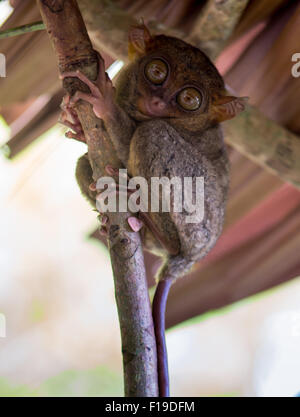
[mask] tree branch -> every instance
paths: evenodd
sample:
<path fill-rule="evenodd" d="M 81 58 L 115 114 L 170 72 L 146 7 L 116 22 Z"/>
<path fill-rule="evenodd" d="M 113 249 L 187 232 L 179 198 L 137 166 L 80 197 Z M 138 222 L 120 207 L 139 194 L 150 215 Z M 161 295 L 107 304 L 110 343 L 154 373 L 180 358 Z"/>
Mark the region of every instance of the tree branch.
<path fill-rule="evenodd" d="M 127 222 L 128 213 L 108 213 L 111 225 L 108 240 L 109 248 L 114 276 L 116 298 L 121 330 L 125 389 L 125 396 L 158 396 L 156 347 L 151 310 L 147 286 L 141 241 L 138 233 L 131 232 Z M 58 60 L 58 66 L 61 73 L 79 69 L 88 76 L 91 80 L 95 80 L 97 75 L 97 57 L 87 34 L 85 26 L 75 0 L 37 0 L 49 36 Z M 91 106 L 87 103 L 81 101 L 76 105 L 76 110 L 82 125 L 88 145 L 88 153 L 95 181 L 105 173 L 105 166 L 109 164 L 116 168 L 122 167 L 117 158 L 112 144 L 104 131 L 102 121 L 95 116 Z M 63 84 L 69 93 L 73 95 L 76 90 L 87 91 L 87 87 L 75 78 L 65 79 Z"/>

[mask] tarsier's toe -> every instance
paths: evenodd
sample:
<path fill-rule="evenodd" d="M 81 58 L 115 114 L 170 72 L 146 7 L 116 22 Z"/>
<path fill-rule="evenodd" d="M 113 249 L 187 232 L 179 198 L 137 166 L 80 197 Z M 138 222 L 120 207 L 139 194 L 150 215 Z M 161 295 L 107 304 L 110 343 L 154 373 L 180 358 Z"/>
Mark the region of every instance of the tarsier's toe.
<path fill-rule="evenodd" d="M 74 139 L 75 138 L 76 140 L 76 133 L 75 133 L 71 131 L 67 131 L 65 134 L 65 138 L 66 137 L 70 139 Z"/>
<path fill-rule="evenodd" d="M 105 170 L 110 176 L 115 177 L 113 176 L 118 176 L 119 174 L 119 170 L 118 168 L 114 168 L 114 167 L 110 165 L 106 165 Z"/>
<path fill-rule="evenodd" d="M 143 226 L 145 224 L 142 221 L 137 218 L 133 216 L 132 216 L 128 218 L 128 223 L 131 228 L 134 232 L 139 232 Z"/>
<path fill-rule="evenodd" d="M 110 165 L 106 165 L 105 169 L 107 173 L 111 176 L 120 177 L 118 176 L 128 179 L 130 179 L 126 172 L 119 172 L 121 171 L 117 168 L 115 168 Z"/>
<path fill-rule="evenodd" d="M 102 225 L 108 225 L 109 221 L 109 219 L 107 215 L 102 215 L 101 220 Z"/>
<path fill-rule="evenodd" d="M 65 136 L 69 139 L 74 139 L 78 141 L 86 144 L 86 140 L 84 134 L 79 133 L 75 133 L 71 131 L 69 131 L 65 133 Z"/>
<path fill-rule="evenodd" d="M 99 231 L 101 235 L 106 236 L 108 235 L 108 231 L 106 227 L 107 226 L 101 226 L 99 230 Z"/>
<path fill-rule="evenodd" d="M 69 94 L 68 93 L 64 95 L 60 106 L 62 110 L 65 110 L 68 106 L 70 101 L 70 97 L 71 98 Z"/>
<path fill-rule="evenodd" d="M 94 192 L 97 191 L 96 184 L 96 182 L 92 182 L 89 186 L 89 189 Z"/>
<path fill-rule="evenodd" d="M 100 214 L 99 217 L 101 225 L 100 226 L 99 231 L 101 235 L 106 236 L 108 235 L 109 221 L 109 219 L 107 215 Z"/>

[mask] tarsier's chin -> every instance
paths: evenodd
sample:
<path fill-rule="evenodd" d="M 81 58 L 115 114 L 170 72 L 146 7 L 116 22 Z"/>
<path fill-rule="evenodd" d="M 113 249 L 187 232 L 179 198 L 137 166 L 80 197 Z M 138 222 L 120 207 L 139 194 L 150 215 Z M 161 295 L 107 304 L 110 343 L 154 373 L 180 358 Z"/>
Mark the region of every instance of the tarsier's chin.
<path fill-rule="evenodd" d="M 194 119 L 195 129 L 202 128 L 205 123 L 205 128 L 232 118 L 244 110 L 247 98 L 243 97 L 239 98 L 227 95 L 222 77 L 206 55 L 196 48 L 179 39 L 163 35 L 152 36 L 145 25 L 133 26 L 129 33 L 129 56 L 131 63 L 123 72 L 122 88 L 116 89 L 119 93 L 119 100 L 122 101 L 122 96 L 127 98 L 127 104 L 123 100 L 122 104 L 133 118 L 139 121 L 156 118 L 182 119 L 183 123 L 185 118 Z M 132 89 L 132 82 L 124 83 L 124 77 L 130 79 L 135 78 L 135 85 Z M 131 83 L 131 91 L 128 90 Z"/>

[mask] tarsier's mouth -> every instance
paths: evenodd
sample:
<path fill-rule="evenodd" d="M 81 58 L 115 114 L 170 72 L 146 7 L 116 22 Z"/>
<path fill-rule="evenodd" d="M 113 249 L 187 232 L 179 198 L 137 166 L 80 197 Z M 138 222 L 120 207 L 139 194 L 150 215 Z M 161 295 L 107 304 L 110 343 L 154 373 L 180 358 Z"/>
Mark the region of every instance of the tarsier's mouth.
<path fill-rule="evenodd" d="M 135 118 L 136 118 L 141 121 L 146 120 L 152 119 L 154 117 L 145 112 L 140 108 L 137 105 L 134 110 L 134 114 Z"/>

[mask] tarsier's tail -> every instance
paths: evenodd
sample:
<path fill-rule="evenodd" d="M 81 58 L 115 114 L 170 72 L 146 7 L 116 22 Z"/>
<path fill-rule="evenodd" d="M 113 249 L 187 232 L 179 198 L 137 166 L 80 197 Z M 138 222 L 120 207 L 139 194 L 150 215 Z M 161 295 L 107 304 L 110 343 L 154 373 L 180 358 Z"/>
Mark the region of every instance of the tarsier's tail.
<path fill-rule="evenodd" d="M 169 397 L 169 384 L 168 361 L 166 344 L 165 335 L 165 316 L 166 304 L 168 295 L 172 282 L 173 281 L 169 279 L 167 280 L 160 281 L 157 285 L 152 307 L 155 334 L 157 350 L 157 356 L 159 395 L 161 397 Z"/>
<path fill-rule="evenodd" d="M 180 255 L 175 256 L 171 256 L 167 258 L 158 275 L 159 281 L 155 293 L 152 306 L 154 326 L 157 350 L 159 397 L 169 397 L 169 385 L 168 362 L 167 350 L 165 336 L 165 316 L 167 299 L 171 285 L 179 276 L 183 276 L 190 268 L 194 262 Z"/>

